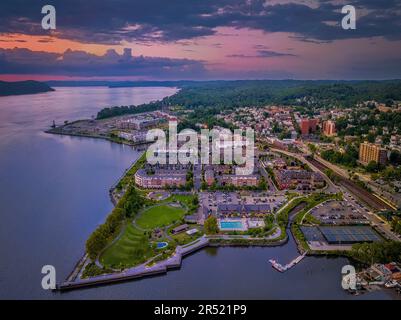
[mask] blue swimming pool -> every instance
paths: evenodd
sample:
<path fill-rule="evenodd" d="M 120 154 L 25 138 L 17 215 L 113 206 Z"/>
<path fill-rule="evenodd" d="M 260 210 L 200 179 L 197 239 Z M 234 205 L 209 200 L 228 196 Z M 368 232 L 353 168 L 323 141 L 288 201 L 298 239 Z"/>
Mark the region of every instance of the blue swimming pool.
<path fill-rule="evenodd" d="M 241 230 L 243 229 L 243 225 L 242 221 L 220 221 L 220 229 L 223 230 Z"/>
<path fill-rule="evenodd" d="M 158 242 L 157 244 L 157 248 L 160 249 L 164 248 L 168 246 L 168 243 L 166 242 Z"/>

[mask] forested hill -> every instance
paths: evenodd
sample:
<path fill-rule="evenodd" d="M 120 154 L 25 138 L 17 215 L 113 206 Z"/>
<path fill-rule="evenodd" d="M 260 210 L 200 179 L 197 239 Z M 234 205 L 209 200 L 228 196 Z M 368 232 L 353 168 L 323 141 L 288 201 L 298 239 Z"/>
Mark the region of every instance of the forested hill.
<path fill-rule="evenodd" d="M 155 103 L 141 105 L 139 110 L 137 106 L 126 106 L 106 108 L 98 112 L 98 118 L 104 118 L 123 114 L 141 112 L 146 109 L 153 110 L 162 106 L 177 105 L 189 108 L 196 108 L 201 107 L 211 109 L 220 109 L 250 106 L 262 106 L 268 104 L 274 104 L 308 106 L 329 108 L 336 107 L 351 107 L 360 101 L 375 100 L 379 102 L 389 102 L 393 100 L 401 100 L 401 80 L 377 81 L 309 81 L 287 80 L 250 80 L 248 81 L 214 81 L 187 83 L 181 87 L 180 91 L 173 95 Z"/>
<path fill-rule="evenodd" d="M 401 100 L 401 80 L 376 82 L 370 81 L 357 82 L 309 81 L 294 81 L 290 80 L 276 81 L 248 81 L 214 82 L 201 83 L 185 87 L 178 93 L 164 100 L 166 104 L 187 106 L 188 108 L 205 107 L 215 107 L 219 108 L 229 107 L 260 106 L 272 103 L 288 105 L 316 105 L 324 107 L 336 106 L 349 107 L 353 106 L 359 102 L 373 99 L 383 103 L 389 100 Z"/>
<path fill-rule="evenodd" d="M 10 82 L 0 81 L 0 96 L 17 95 L 30 94 L 46 92 L 51 91 L 55 91 L 46 84 L 38 81 L 28 80 L 29 81 L 24 81 Z"/>

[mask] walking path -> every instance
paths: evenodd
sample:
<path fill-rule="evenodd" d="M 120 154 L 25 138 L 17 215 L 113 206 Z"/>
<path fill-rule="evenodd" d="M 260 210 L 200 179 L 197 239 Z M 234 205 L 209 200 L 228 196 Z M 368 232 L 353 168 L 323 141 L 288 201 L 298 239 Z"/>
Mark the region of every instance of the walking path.
<path fill-rule="evenodd" d="M 250 235 L 231 235 L 227 234 L 221 235 L 208 235 L 207 238 L 212 239 L 221 239 L 228 240 L 237 239 L 256 240 L 273 240 L 277 238 L 280 238 L 281 234 L 281 228 L 277 226 L 274 233 L 266 237 L 253 237 Z"/>

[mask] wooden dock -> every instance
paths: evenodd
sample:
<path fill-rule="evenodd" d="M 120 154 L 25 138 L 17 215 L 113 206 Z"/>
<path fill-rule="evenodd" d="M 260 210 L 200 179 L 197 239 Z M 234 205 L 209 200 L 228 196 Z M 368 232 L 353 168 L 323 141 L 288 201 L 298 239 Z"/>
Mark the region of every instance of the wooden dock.
<path fill-rule="evenodd" d="M 270 259 L 269 261 L 272 265 L 273 268 L 280 272 L 284 272 L 290 269 L 296 265 L 303 260 L 304 257 L 306 256 L 307 252 L 306 252 L 292 260 L 291 262 L 285 265 L 282 265 L 275 260 L 274 259 Z"/>

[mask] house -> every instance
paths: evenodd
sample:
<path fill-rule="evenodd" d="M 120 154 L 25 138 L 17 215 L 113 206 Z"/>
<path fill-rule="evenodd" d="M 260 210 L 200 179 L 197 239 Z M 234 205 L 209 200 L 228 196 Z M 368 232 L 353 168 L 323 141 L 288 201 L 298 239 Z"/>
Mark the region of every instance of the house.
<path fill-rule="evenodd" d="M 388 281 L 391 277 L 392 273 L 391 272 L 386 266 L 382 264 L 376 263 L 377 264 L 373 264 L 368 270 L 370 277 L 376 281 Z"/>
<path fill-rule="evenodd" d="M 386 269 L 388 269 L 391 273 L 391 279 L 394 280 L 398 281 L 401 280 L 401 267 L 394 262 L 392 262 L 384 265 Z"/>
<path fill-rule="evenodd" d="M 188 230 L 189 227 L 188 224 L 184 224 L 179 226 L 178 226 L 173 229 L 172 229 L 171 233 L 173 234 L 177 234 L 185 231 Z"/>
<path fill-rule="evenodd" d="M 270 205 L 268 204 L 224 204 L 220 203 L 217 207 L 217 212 L 222 215 L 233 214 L 249 215 L 256 214 L 266 214 L 271 213 L 272 209 Z"/>
<path fill-rule="evenodd" d="M 197 233 L 198 231 L 198 229 L 194 228 L 191 229 L 186 231 L 186 234 L 191 235 L 193 235 Z"/>

